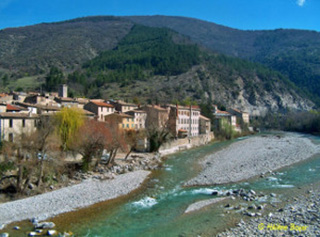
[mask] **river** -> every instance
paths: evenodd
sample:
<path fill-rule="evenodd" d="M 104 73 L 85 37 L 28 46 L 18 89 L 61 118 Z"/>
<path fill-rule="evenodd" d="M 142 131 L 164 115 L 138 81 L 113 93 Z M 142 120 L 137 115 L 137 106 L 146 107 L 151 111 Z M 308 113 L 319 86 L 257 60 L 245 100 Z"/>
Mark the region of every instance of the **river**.
<path fill-rule="evenodd" d="M 194 202 L 215 197 L 210 195 L 213 189 L 224 190 L 236 188 L 252 189 L 259 192 L 269 193 L 274 192 L 279 195 L 272 202 L 280 202 L 288 197 L 298 188 L 320 181 L 320 157 L 316 157 L 287 168 L 282 169 L 270 177 L 266 178 L 258 178 L 235 184 L 207 187 L 184 188 L 183 183 L 196 175 L 199 171 L 198 161 L 207 155 L 243 138 L 232 141 L 210 144 L 205 146 L 171 155 L 164 161 L 161 169 L 153 172 L 151 176 L 140 189 L 125 197 L 116 200 L 98 204 L 92 207 L 76 212 L 64 214 L 52 220 L 61 228 L 70 230 L 78 236 L 206 236 L 213 235 L 238 222 L 243 216 L 239 213 L 227 214 L 223 204 L 217 204 L 196 212 L 183 214 L 187 207 Z M 310 137 L 315 142 L 320 143 L 320 138 Z"/>

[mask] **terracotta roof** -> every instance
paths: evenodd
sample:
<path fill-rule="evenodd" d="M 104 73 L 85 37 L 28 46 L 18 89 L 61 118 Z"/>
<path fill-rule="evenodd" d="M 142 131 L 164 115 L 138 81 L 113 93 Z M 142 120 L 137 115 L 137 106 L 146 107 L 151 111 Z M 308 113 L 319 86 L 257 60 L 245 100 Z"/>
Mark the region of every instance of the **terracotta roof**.
<path fill-rule="evenodd" d="M 2 97 L 0 98 L 8 96 L 8 94 L 2 93 L 0 93 L 0 97 Z"/>
<path fill-rule="evenodd" d="M 181 109 L 190 110 L 190 106 L 188 106 L 178 105 L 178 110 L 179 109 Z M 197 105 L 191 105 L 191 107 L 194 111 L 194 109 L 199 110 L 200 110 L 200 107 Z M 176 108 L 177 106 L 177 105 L 169 104 L 165 106 L 172 107 Z"/>
<path fill-rule="evenodd" d="M 131 110 L 124 113 L 128 113 L 133 112 L 136 113 L 146 113 L 146 111 L 140 110 Z"/>
<path fill-rule="evenodd" d="M 202 115 L 200 115 L 200 118 L 205 120 L 209 120 L 210 122 L 210 119 Z"/>
<path fill-rule="evenodd" d="M 5 118 L 37 118 L 40 116 L 36 114 L 20 113 L 4 112 L 2 113 L 0 113 L 0 117 Z"/>
<path fill-rule="evenodd" d="M 14 106 L 10 104 L 7 104 L 6 109 L 8 111 L 20 111 L 23 109 L 17 106 Z"/>
<path fill-rule="evenodd" d="M 112 114 L 107 115 L 104 117 L 113 116 L 124 118 L 133 118 L 133 116 L 123 113 L 114 113 Z"/>
<path fill-rule="evenodd" d="M 225 111 L 217 110 L 215 114 L 218 115 L 220 114 L 225 115 L 231 116 L 231 114 L 229 112 Z"/>
<path fill-rule="evenodd" d="M 161 107 L 157 105 L 146 105 L 146 107 L 155 109 L 160 111 L 164 111 L 167 112 L 167 110 L 166 109 Z"/>
<path fill-rule="evenodd" d="M 179 129 L 178 132 L 184 133 L 189 131 L 182 129 Z"/>
<path fill-rule="evenodd" d="M 133 103 L 129 103 L 119 100 L 117 101 L 112 102 L 112 103 L 121 105 L 126 106 L 130 106 L 137 107 L 137 105 Z"/>
<path fill-rule="evenodd" d="M 114 108 L 114 106 L 110 104 L 104 102 L 94 101 L 89 101 L 92 103 L 100 107 L 107 107 Z"/>
<path fill-rule="evenodd" d="M 73 102 L 77 103 L 77 101 L 72 98 L 68 97 L 56 97 L 56 99 L 64 102 Z"/>

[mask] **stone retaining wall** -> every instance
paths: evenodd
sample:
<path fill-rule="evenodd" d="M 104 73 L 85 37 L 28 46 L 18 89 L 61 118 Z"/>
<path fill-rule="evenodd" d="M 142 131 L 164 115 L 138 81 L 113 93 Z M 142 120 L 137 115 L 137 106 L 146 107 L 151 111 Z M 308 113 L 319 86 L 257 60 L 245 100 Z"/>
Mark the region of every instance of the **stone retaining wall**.
<path fill-rule="evenodd" d="M 207 144 L 213 140 L 214 139 L 214 135 L 212 132 L 208 134 L 203 134 L 196 137 L 186 138 L 180 139 L 176 139 L 167 143 L 164 144 L 160 147 L 159 152 L 162 155 L 166 155 L 183 150 L 188 149 L 199 146 Z"/>

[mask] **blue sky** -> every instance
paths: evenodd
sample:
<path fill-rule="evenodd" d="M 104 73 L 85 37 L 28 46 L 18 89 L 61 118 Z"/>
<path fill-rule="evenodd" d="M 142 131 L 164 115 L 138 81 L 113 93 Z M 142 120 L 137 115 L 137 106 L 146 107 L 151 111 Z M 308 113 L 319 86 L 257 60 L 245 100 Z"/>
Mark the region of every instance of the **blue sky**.
<path fill-rule="evenodd" d="M 45 22 L 53 22 L 85 16 L 100 15 L 163 15 L 186 16 L 201 19 L 239 29 L 269 29 L 284 28 L 307 29 L 320 31 L 320 0 L 163 0 L 159 1 L 155 0 L 0 0 L 0 29 L 11 27 L 15 27 L 35 24 Z"/>

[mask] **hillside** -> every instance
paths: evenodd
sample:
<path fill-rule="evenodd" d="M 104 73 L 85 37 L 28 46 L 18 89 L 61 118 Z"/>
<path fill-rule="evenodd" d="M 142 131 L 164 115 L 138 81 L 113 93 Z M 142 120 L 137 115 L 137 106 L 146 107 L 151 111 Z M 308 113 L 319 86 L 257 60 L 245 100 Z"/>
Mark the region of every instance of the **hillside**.
<path fill-rule="evenodd" d="M 22 75 L 26 72 L 32 75 L 40 74 L 48 70 L 49 66 L 56 66 L 65 70 L 69 70 L 83 64 L 86 61 L 95 57 L 102 51 L 114 48 L 118 43 L 130 30 L 134 24 L 126 20 L 114 17 L 101 17 L 97 18 L 81 18 L 73 20 L 55 23 L 45 24 L 47 23 L 18 28 L 9 28 L 0 31 L 0 68 L 9 70 Z"/>
<path fill-rule="evenodd" d="M 153 28 L 136 25 L 131 29 L 130 33 L 121 40 L 116 48 L 102 53 L 98 56 L 84 64 L 82 70 L 70 75 L 69 80 L 77 90 L 82 86 L 84 94 L 90 94 L 94 96 L 100 95 L 106 98 L 125 99 L 139 98 L 140 102 L 166 102 L 181 101 L 187 98 L 194 101 L 201 102 L 213 101 L 222 104 L 248 110 L 252 113 L 259 114 L 271 110 L 283 111 L 290 107 L 296 109 L 308 109 L 313 104 L 301 98 L 301 92 L 284 76 L 261 65 L 240 59 L 233 58 L 218 54 L 208 53 L 172 31 L 164 28 Z M 88 80 L 82 79 L 89 75 Z M 90 80 L 90 86 L 86 82 Z"/>
<path fill-rule="evenodd" d="M 240 31 L 209 23 L 211 29 L 201 26 L 202 21 L 185 18 L 164 17 L 136 18 L 100 17 L 90 17 L 49 24 L 42 24 L 20 28 L 0 30 L 0 76 L 3 86 L 14 89 L 17 84 L 12 82 L 21 77 L 18 82 L 28 81 L 29 86 L 34 81 L 37 87 L 45 81 L 44 88 L 48 90 L 56 90 L 56 83 L 67 82 L 71 89 L 71 95 L 80 96 L 129 99 L 136 97 L 142 101 L 167 102 L 189 99 L 199 102 L 218 102 L 225 105 L 248 109 L 252 112 L 260 113 L 271 109 L 284 111 L 288 108 L 301 109 L 310 109 L 313 105 L 298 88 L 289 81 L 288 77 L 258 64 L 240 59 L 225 56 L 207 49 L 211 44 L 208 35 L 215 39 L 219 47 L 231 52 L 247 55 L 252 55 L 252 47 L 241 46 L 244 42 L 245 36 L 248 32 Z M 177 29 L 173 29 L 143 26 L 132 22 L 138 19 L 145 26 L 148 21 L 151 25 L 157 23 L 163 26 L 174 19 L 191 21 L 183 27 L 191 32 L 188 37 Z M 202 29 L 205 33 L 198 35 L 205 43 L 193 38 L 193 34 Z M 229 41 L 233 36 L 234 44 Z M 193 26 L 192 22 L 199 24 Z"/>
<path fill-rule="evenodd" d="M 136 23 L 146 25 L 152 27 L 166 27 L 189 37 L 195 42 L 205 46 L 213 51 L 262 63 L 271 68 L 279 71 L 288 76 L 291 81 L 301 88 L 315 101 L 319 104 L 320 100 L 320 33 L 315 31 L 293 30 L 286 30 L 282 29 L 263 31 L 244 31 L 234 29 L 208 22 L 190 18 L 182 17 L 158 16 L 134 16 L 125 18 L 131 20 Z"/>

